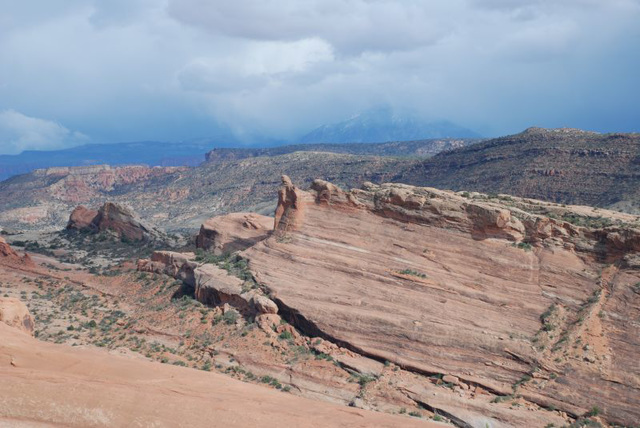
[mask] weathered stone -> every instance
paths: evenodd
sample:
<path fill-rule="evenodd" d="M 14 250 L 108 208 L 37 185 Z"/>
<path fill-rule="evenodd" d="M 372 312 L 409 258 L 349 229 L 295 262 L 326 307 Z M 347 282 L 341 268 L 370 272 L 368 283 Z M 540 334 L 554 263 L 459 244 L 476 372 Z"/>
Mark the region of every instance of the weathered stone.
<path fill-rule="evenodd" d="M 160 237 L 162 233 L 156 229 L 142 221 L 133 210 L 123 205 L 110 202 L 106 202 L 96 211 L 90 210 L 83 206 L 76 207 L 71 214 L 66 228 L 84 231 L 95 232 L 108 231 L 123 239 L 131 241 L 138 241 L 155 239 Z"/>
<path fill-rule="evenodd" d="M 30 335 L 33 335 L 35 322 L 28 309 L 23 302 L 16 298 L 0 297 L 0 322 L 6 324 Z"/>
<path fill-rule="evenodd" d="M 243 250 L 266 238 L 273 229 L 273 218 L 251 213 L 235 213 L 211 218 L 203 223 L 196 239 L 196 246 L 219 255 Z"/>

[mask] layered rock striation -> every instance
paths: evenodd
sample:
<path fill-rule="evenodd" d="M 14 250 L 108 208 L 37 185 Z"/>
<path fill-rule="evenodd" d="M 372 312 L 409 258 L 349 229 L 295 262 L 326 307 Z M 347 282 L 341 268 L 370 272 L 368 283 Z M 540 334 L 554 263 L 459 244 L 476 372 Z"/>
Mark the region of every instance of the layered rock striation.
<path fill-rule="evenodd" d="M 551 204 L 525 199 L 464 194 L 397 184 L 365 185 L 363 189 L 345 192 L 330 183 L 316 179 L 309 191 L 301 191 L 283 176 L 273 234 L 242 253 L 257 281 L 277 304 L 282 315 L 307 334 L 320 336 L 367 356 L 393 362 L 414 372 L 453 376 L 461 382 L 507 396 L 517 394 L 540 406 L 559 409 L 577 418 L 596 405 L 610 423 L 630 425 L 640 418 L 640 368 L 636 362 L 640 347 L 640 273 L 638 266 L 640 230 L 638 217 L 605 211 Z M 464 421 L 465 409 L 443 407 Z M 428 405 L 434 398 L 416 391 L 414 396 Z"/>
<path fill-rule="evenodd" d="M 241 312 L 253 315 L 258 314 L 274 314 L 278 312 L 278 306 L 259 290 L 245 287 L 245 280 L 231 274 L 227 271 L 213 264 L 196 261 L 195 255 L 163 251 L 157 251 L 152 254 L 151 259 L 142 259 L 138 261 L 137 270 L 144 272 L 150 272 L 168 275 L 181 281 L 193 289 L 195 298 L 203 304 L 214 306 L 228 304 Z"/>

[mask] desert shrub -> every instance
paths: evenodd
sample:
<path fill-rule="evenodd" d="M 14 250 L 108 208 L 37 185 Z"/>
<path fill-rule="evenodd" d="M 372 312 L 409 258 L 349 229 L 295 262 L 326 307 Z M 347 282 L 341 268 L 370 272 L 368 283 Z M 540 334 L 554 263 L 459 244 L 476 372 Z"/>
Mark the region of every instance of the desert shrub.
<path fill-rule="evenodd" d="M 281 334 L 280 332 L 279 338 L 285 340 L 289 340 L 293 338 L 293 336 L 290 332 L 285 330 Z"/>
<path fill-rule="evenodd" d="M 230 325 L 235 324 L 238 319 L 239 316 L 237 312 L 233 310 L 229 310 L 222 316 L 222 320 L 226 323 L 224 324 Z"/>
<path fill-rule="evenodd" d="M 423 279 L 427 278 L 427 275 L 424 274 L 410 269 L 405 269 L 397 272 L 400 274 L 415 276 Z"/>
<path fill-rule="evenodd" d="M 512 244 L 512 246 L 523 250 L 528 252 L 532 250 L 532 245 L 529 243 L 521 242 L 516 244 L 517 243 Z"/>

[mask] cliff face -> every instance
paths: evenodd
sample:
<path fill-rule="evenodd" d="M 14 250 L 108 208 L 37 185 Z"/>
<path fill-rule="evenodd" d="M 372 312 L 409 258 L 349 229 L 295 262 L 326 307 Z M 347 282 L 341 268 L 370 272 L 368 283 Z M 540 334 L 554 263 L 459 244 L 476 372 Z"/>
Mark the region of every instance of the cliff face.
<path fill-rule="evenodd" d="M 317 180 L 309 192 L 301 191 L 284 177 L 276 217 L 276 233 L 243 252 L 251 270 L 280 308 L 280 313 L 308 334 L 319 335 L 373 358 L 391 361 L 419 373 L 453 375 L 464 384 L 481 387 L 502 395 L 519 394 L 529 401 L 578 416 L 597 405 L 609 422 L 630 425 L 639 419 L 640 368 L 636 363 L 640 347 L 640 257 L 640 224 L 639 217 L 583 207 L 570 207 L 504 196 L 492 199 L 480 194 L 462 194 L 395 184 L 365 185 L 363 190 L 343 191 L 329 183 Z M 465 415 L 458 407 L 439 403 L 448 413 Z M 437 399 L 413 390 L 412 394 L 428 404 Z"/>

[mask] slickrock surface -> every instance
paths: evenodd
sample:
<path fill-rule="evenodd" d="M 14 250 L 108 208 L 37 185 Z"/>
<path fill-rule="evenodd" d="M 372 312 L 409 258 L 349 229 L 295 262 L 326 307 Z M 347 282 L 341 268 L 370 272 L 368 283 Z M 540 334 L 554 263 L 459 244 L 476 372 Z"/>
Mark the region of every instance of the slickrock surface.
<path fill-rule="evenodd" d="M 90 210 L 83 206 L 78 206 L 71 214 L 67 225 L 67 229 L 71 229 L 94 232 L 109 231 L 116 234 L 118 237 L 132 241 L 150 240 L 159 237 L 161 233 L 149 225 L 143 222 L 133 210 L 123 205 L 110 202 L 106 202 L 96 211 Z"/>
<path fill-rule="evenodd" d="M 7 325 L 0 323 L 0 424 L 4 426 L 28 426 L 119 427 L 132 426 L 249 427 L 280 426 L 313 427 L 321 426 L 350 427 L 435 427 L 443 425 L 305 399 L 262 387 L 241 382 L 222 375 L 113 355 L 92 349 L 82 349 L 40 342 Z"/>
<path fill-rule="evenodd" d="M 498 199 L 395 184 L 373 185 L 346 193 L 330 183 L 317 180 L 309 192 L 298 190 L 287 177 L 283 177 L 274 234 L 243 253 L 255 278 L 269 290 L 282 315 L 307 334 L 322 336 L 355 351 L 425 374 L 444 374 L 466 385 L 476 385 L 502 395 L 519 394 L 531 402 L 580 416 L 596 405 L 610 423 L 633 425 L 640 419 L 640 297 L 640 272 L 637 265 L 640 237 L 637 217 L 600 210 L 598 220 L 608 219 L 607 227 L 583 227 L 535 213 L 557 211 L 564 217 L 585 215 L 583 207 L 566 207 L 522 199 Z M 473 416 L 459 406 L 445 409 L 464 422 Z M 427 404 L 435 399 L 424 393 L 419 400 Z M 593 222 L 594 218 L 581 217 L 582 222 Z"/>
<path fill-rule="evenodd" d="M 196 239 L 196 244 L 197 248 L 201 248 L 212 252 L 218 255 L 243 250 L 253 245 L 267 236 L 273 229 L 273 218 L 257 214 L 239 213 L 235 213 L 226 215 L 214 217 L 204 222 L 201 227 L 198 235 Z"/>

